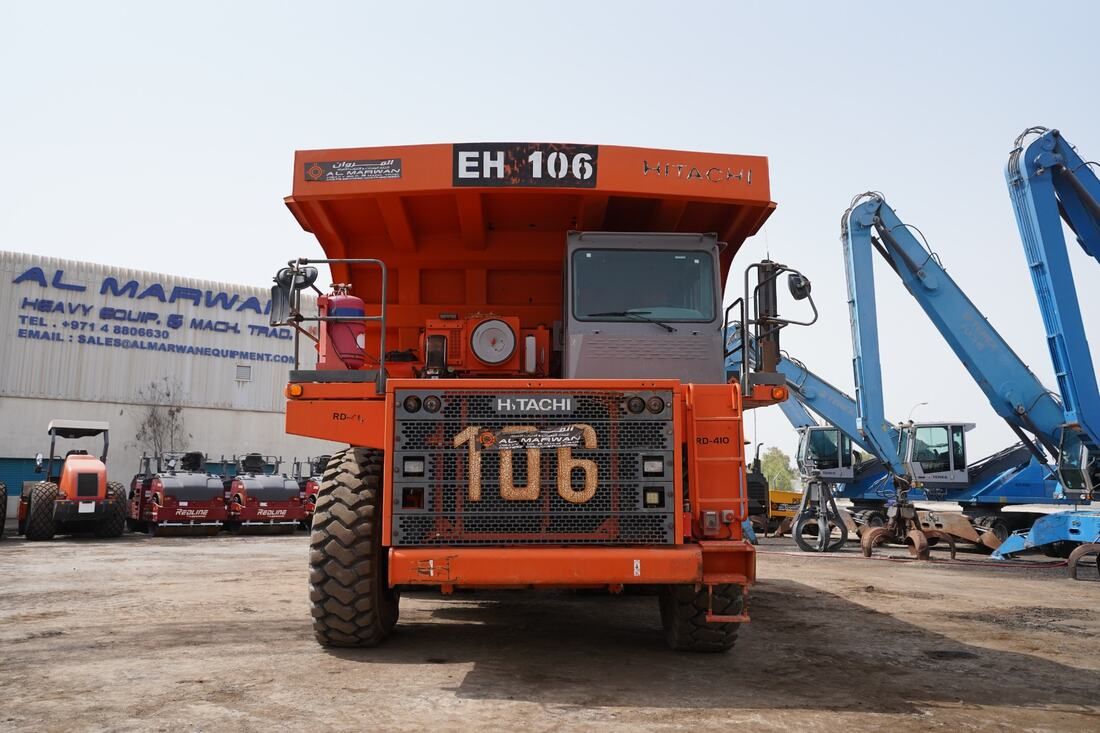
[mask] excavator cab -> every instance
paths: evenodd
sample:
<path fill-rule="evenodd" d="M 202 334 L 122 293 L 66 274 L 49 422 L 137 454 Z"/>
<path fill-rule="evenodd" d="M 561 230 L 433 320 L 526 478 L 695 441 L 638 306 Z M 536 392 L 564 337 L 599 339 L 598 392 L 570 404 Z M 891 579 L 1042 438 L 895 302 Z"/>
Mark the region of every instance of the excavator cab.
<path fill-rule="evenodd" d="M 851 481 L 855 476 L 852 442 L 850 437 L 840 432 L 837 428 L 825 426 L 812 426 L 801 429 L 798 450 L 798 465 L 801 474 L 836 482 Z"/>
<path fill-rule="evenodd" d="M 1082 441 L 1080 435 L 1070 430 L 1063 430 L 1058 461 L 1058 473 L 1060 482 L 1068 498 L 1077 501 L 1088 501 L 1096 496 L 1095 491 L 1100 481 L 1100 456 L 1096 450 L 1090 450 L 1089 445 Z"/>
<path fill-rule="evenodd" d="M 901 426 L 899 454 L 908 472 L 916 481 L 928 486 L 946 488 L 965 486 L 969 483 L 965 433 L 974 428 L 975 423 L 929 423 L 911 424 Z"/>

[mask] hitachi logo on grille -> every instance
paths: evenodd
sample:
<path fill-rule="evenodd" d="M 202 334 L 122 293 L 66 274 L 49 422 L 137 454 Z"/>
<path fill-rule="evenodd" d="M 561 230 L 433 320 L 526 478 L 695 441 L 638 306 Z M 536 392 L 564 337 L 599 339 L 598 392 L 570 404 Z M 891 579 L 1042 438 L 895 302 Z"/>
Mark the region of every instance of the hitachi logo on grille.
<path fill-rule="evenodd" d="M 498 396 L 495 400 L 495 411 L 499 413 L 568 413 L 573 411 L 573 398 L 569 396 L 556 395 L 538 396 Z"/>

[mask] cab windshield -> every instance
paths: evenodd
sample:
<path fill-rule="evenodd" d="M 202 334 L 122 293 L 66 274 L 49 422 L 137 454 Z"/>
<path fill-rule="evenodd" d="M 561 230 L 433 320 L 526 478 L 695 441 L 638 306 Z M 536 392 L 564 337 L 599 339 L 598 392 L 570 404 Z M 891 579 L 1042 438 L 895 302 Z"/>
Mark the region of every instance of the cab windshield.
<path fill-rule="evenodd" d="M 650 319 L 665 322 L 710 322 L 714 320 L 716 308 L 714 266 L 710 253 L 704 251 L 587 249 L 576 251 L 573 256 L 573 293 L 574 315 L 578 320 L 623 321 Z"/>
<path fill-rule="evenodd" d="M 809 453 L 809 458 L 815 462 L 817 469 L 826 470 L 839 468 L 839 449 L 837 443 L 837 430 L 814 430 L 810 432 Z"/>

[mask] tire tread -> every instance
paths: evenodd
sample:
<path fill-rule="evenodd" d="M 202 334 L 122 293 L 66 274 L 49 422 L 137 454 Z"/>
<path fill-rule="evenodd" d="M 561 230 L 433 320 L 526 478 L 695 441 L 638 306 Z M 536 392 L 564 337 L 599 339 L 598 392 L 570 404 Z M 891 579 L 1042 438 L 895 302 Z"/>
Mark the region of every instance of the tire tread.
<path fill-rule="evenodd" d="M 732 648 L 737 640 L 740 622 L 709 623 L 705 620 L 708 612 L 708 594 L 706 586 L 682 585 L 672 585 L 661 588 L 660 599 L 661 616 L 667 642 L 674 650 L 700 652 L 725 652 Z M 744 596 L 742 586 L 734 584 L 714 585 L 713 610 L 716 615 L 740 615 L 744 607 Z"/>
<path fill-rule="evenodd" d="M 324 472 L 313 518 L 310 539 L 310 590 L 311 612 L 316 639 L 322 646 L 345 647 L 367 647 L 377 645 L 389 634 L 396 622 L 398 613 L 398 594 L 388 588 L 384 552 L 381 542 L 381 527 L 378 519 L 382 490 L 383 453 L 379 451 L 361 448 L 351 448 L 333 456 Z"/>
<path fill-rule="evenodd" d="M 43 481 L 34 485 L 31 489 L 25 528 L 26 539 L 32 541 L 43 541 L 52 539 L 56 533 L 55 506 L 60 490 L 56 483 Z"/>

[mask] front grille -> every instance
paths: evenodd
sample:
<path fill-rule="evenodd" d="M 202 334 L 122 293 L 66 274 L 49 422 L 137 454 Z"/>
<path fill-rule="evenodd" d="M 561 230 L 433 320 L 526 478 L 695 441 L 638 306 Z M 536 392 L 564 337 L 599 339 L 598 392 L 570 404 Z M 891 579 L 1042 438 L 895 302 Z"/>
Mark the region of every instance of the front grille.
<path fill-rule="evenodd" d="M 89 497 L 94 498 L 98 496 L 99 490 L 99 482 L 98 475 L 94 473 L 77 473 L 76 492 L 77 497 Z"/>
<path fill-rule="evenodd" d="M 583 544 L 674 544 L 674 512 L 672 392 L 666 391 L 590 391 L 534 395 L 531 391 L 485 393 L 460 391 L 400 390 L 396 393 L 393 502 L 393 544 L 397 546 Z M 534 428 L 541 431 L 578 424 L 588 425 L 594 431 L 595 448 L 581 446 L 570 448 L 571 459 L 595 462 L 596 491 L 583 503 L 565 500 L 558 491 L 558 449 L 540 448 L 538 498 L 506 499 L 501 496 L 501 451 L 476 445 L 481 464 L 480 499 L 470 499 L 470 444 L 453 445 L 455 437 L 472 427 L 495 435 L 509 427 Z M 502 414 L 494 406 L 500 398 L 513 398 L 518 406 L 532 396 L 569 399 L 570 409 L 551 414 L 515 409 Z M 512 484 L 518 489 L 530 486 L 527 449 L 512 450 Z M 632 414 L 625 409 L 625 400 L 634 394 L 644 399 L 659 396 L 666 406 L 661 413 Z M 409 397 L 440 397 L 443 407 L 436 413 L 405 411 L 403 403 Z M 571 472 L 568 492 L 584 492 L 586 472 L 577 468 Z M 643 459 L 662 461 L 664 468 L 661 477 L 643 477 Z M 405 476 L 403 470 L 405 459 L 423 460 L 424 476 Z"/>

